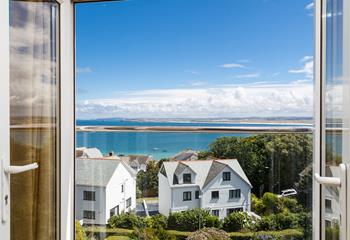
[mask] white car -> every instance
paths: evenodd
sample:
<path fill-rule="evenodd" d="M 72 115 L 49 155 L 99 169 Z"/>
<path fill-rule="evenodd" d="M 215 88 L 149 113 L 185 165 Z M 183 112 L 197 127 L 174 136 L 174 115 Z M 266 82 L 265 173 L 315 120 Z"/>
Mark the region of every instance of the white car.
<path fill-rule="evenodd" d="M 297 194 L 297 191 L 294 189 L 284 189 L 286 190 L 282 190 L 280 195 L 277 196 L 279 197 L 283 197 L 292 196 Z"/>

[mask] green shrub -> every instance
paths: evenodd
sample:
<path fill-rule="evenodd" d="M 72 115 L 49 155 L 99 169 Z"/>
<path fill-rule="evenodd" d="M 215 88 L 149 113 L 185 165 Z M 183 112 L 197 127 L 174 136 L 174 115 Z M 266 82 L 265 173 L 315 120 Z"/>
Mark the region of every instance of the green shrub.
<path fill-rule="evenodd" d="M 147 223 L 145 218 L 137 216 L 134 214 L 121 214 L 119 215 L 115 215 L 111 217 L 108 221 L 108 227 L 111 228 L 124 228 L 128 229 L 139 228 L 143 228 L 147 226 Z"/>
<path fill-rule="evenodd" d="M 176 240 L 176 237 L 163 229 L 143 228 L 136 228 L 129 236 L 130 239 L 135 240 Z"/>
<path fill-rule="evenodd" d="M 220 221 L 217 217 L 210 215 L 208 211 L 207 211 L 203 209 L 196 208 L 198 209 L 193 209 L 182 212 L 173 213 L 169 215 L 168 220 L 168 229 L 170 229 L 182 231 L 194 231 L 204 227 L 220 227 Z"/>
<path fill-rule="evenodd" d="M 330 227 L 326 227 L 326 239 L 340 239 L 339 225 L 338 224 L 334 224 L 334 226 Z"/>
<path fill-rule="evenodd" d="M 75 221 L 75 240 L 86 240 L 87 238 L 85 232 L 83 228 L 80 224 L 79 221 Z"/>
<path fill-rule="evenodd" d="M 304 211 L 303 207 L 298 203 L 297 199 L 289 197 L 281 197 L 283 198 L 279 198 L 279 209 L 283 211 L 288 211 L 292 213 L 299 213 Z"/>
<path fill-rule="evenodd" d="M 267 192 L 265 192 L 262 198 L 262 202 L 264 206 L 265 214 L 279 213 L 279 199 L 277 195 L 273 193 Z"/>
<path fill-rule="evenodd" d="M 213 228 L 204 228 L 202 229 L 197 231 L 190 234 L 187 238 L 187 240 L 229 240 L 230 238 L 230 236 L 224 231 L 219 229 Z"/>
<path fill-rule="evenodd" d="M 245 212 L 234 212 L 232 213 L 224 219 L 223 225 L 223 229 L 226 231 L 231 232 L 239 231 L 243 229 L 248 229 L 252 227 L 252 218 Z"/>
<path fill-rule="evenodd" d="M 299 214 L 291 213 L 281 213 L 274 215 L 276 228 L 277 230 L 290 229 L 298 228 L 299 226 L 299 221 L 298 223 L 299 218 Z"/>
<path fill-rule="evenodd" d="M 135 229 L 129 236 L 130 239 L 135 240 L 161 240 L 156 236 L 155 231 L 156 230 L 149 228 L 137 228 L 139 229 Z"/>
<path fill-rule="evenodd" d="M 312 222 L 311 215 L 312 214 L 303 212 L 299 213 L 294 213 L 286 212 L 284 213 L 272 214 L 265 216 L 262 217 L 262 219 L 257 221 L 255 225 L 255 229 L 258 231 L 271 231 L 289 229 L 293 229 L 302 228 L 305 232 L 305 234 L 311 234 L 312 226 Z"/>
<path fill-rule="evenodd" d="M 207 216 L 206 217 L 204 220 L 205 222 L 204 221 L 204 226 L 207 228 L 221 228 L 222 226 L 222 222 L 218 217 L 211 215 Z"/>
<path fill-rule="evenodd" d="M 259 220 L 257 221 L 255 225 L 255 229 L 258 231 L 265 231 L 274 230 L 276 229 L 276 225 L 274 216 L 272 215 L 268 215 L 270 216 L 264 216 Z"/>
<path fill-rule="evenodd" d="M 167 227 L 167 217 L 161 214 L 156 214 L 158 215 L 151 216 L 148 220 L 148 227 L 159 229 L 166 229 Z"/>

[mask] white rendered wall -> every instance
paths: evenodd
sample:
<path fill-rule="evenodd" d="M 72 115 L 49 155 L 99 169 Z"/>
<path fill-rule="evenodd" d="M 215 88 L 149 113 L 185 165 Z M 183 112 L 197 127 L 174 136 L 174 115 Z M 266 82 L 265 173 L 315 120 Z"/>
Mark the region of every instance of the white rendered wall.
<path fill-rule="evenodd" d="M 195 199 L 195 191 L 199 190 L 199 186 L 191 186 L 189 187 L 185 185 L 180 187 L 178 186 L 172 188 L 172 207 L 171 205 L 172 212 L 182 211 L 200 207 L 200 199 Z M 192 193 L 191 196 L 192 197 L 190 201 L 183 201 L 183 192 L 186 192 L 189 191 Z"/>
<path fill-rule="evenodd" d="M 105 192 L 106 192 L 104 187 L 96 187 L 81 185 L 76 185 L 75 206 L 75 214 L 76 220 L 82 220 L 83 218 L 83 212 L 84 210 L 91 211 L 95 211 L 95 220 L 85 219 L 83 220 L 84 224 L 97 224 L 102 225 L 106 223 L 105 220 L 106 219 L 105 212 Z M 95 191 L 95 201 L 93 201 L 83 200 L 83 192 L 85 191 Z"/>
<path fill-rule="evenodd" d="M 216 176 L 203 190 L 202 203 L 202 208 L 215 209 L 221 210 L 219 217 L 222 218 L 226 217 L 226 209 L 243 207 L 243 211 L 250 211 L 251 191 L 250 187 L 247 183 L 228 167 L 225 167 L 223 171 Z M 241 198 L 237 199 L 229 199 L 229 190 L 233 190 L 236 189 L 241 189 Z M 222 176 L 222 172 L 231 172 L 231 181 L 223 181 Z M 215 200 L 211 198 L 211 191 L 219 191 L 219 199 Z"/>
<path fill-rule="evenodd" d="M 171 194 L 171 190 L 169 185 L 168 180 L 163 174 L 159 173 L 158 174 L 158 182 L 159 180 L 158 186 L 159 206 L 158 205 L 159 211 L 159 213 L 164 214 L 162 215 L 168 216 L 170 211 L 172 198 Z"/>
<path fill-rule="evenodd" d="M 131 175 L 129 171 L 125 168 L 123 164 L 119 164 L 109 182 L 106 188 L 106 197 L 105 222 L 107 222 L 110 216 L 110 210 L 118 205 L 119 205 L 119 213 L 133 211 L 136 207 L 136 181 L 135 177 Z M 131 206 L 126 209 L 126 200 L 131 197 Z M 124 183 L 124 192 L 121 191 L 121 187 Z"/>

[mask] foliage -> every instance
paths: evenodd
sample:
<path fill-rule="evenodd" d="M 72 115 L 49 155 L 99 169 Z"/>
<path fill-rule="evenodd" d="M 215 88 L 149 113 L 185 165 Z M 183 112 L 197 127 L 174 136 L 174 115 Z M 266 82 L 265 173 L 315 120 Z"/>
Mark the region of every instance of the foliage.
<path fill-rule="evenodd" d="M 224 231 L 219 229 L 213 228 L 202 228 L 204 229 L 197 230 L 197 231 L 190 234 L 187 238 L 187 240 L 229 240 L 230 238 L 230 236 Z"/>
<path fill-rule="evenodd" d="M 262 202 L 264 207 L 264 214 L 269 214 L 276 213 L 280 211 L 279 206 L 279 199 L 277 195 L 269 192 L 265 192 L 262 198 Z"/>
<path fill-rule="evenodd" d="M 142 228 L 147 226 L 147 223 L 145 218 L 138 216 L 137 216 L 134 214 L 130 214 L 126 213 L 128 214 L 124 214 L 116 215 L 112 216 L 108 221 L 108 227 L 111 228 L 124 228 L 129 229 L 138 228 Z"/>
<path fill-rule="evenodd" d="M 129 236 L 130 239 L 135 240 L 176 240 L 176 237 L 163 229 L 143 228 L 136 228 Z"/>
<path fill-rule="evenodd" d="M 217 220 L 217 217 L 210 215 L 209 212 L 203 209 L 195 208 L 197 209 L 193 209 L 189 210 L 183 212 L 171 213 L 168 218 L 168 228 L 171 229 L 182 231 L 194 231 L 201 228 L 206 227 L 220 227 L 220 222 L 218 218 Z"/>
<path fill-rule="evenodd" d="M 159 229 L 166 229 L 167 227 L 167 217 L 163 215 L 159 214 L 152 216 L 149 218 L 148 219 L 147 225 L 152 228 Z"/>
<path fill-rule="evenodd" d="M 158 196 L 158 180 L 159 164 L 155 161 L 148 161 L 146 171 L 141 171 L 137 174 L 137 178 L 136 180 L 137 184 L 137 188 L 141 191 L 143 197 L 151 197 Z"/>
<path fill-rule="evenodd" d="M 287 230 L 275 231 L 269 231 L 247 232 L 232 232 L 228 233 L 232 239 L 237 240 L 268 239 L 276 239 L 291 240 L 304 239 L 303 229 L 285 229 Z M 116 236 L 129 236 L 134 231 L 127 229 L 113 228 L 107 229 L 104 227 L 86 227 L 86 232 L 97 234 L 103 233 L 107 233 L 107 237 Z M 190 232 L 179 231 L 173 230 L 166 230 L 167 233 L 175 236 L 177 240 L 185 240 L 192 233 Z"/>
<path fill-rule="evenodd" d="M 284 212 L 286 213 L 270 214 L 272 215 L 263 216 L 261 220 L 257 221 L 255 225 L 255 229 L 258 231 L 268 230 L 272 231 L 276 230 L 293 229 L 303 228 L 305 231 L 310 230 L 311 230 L 311 215 L 306 213 L 296 213 Z"/>
<path fill-rule="evenodd" d="M 326 239 L 340 239 L 340 234 L 339 225 L 337 224 L 332 225 L 334 226 L 326 227 Z"/>
<path fill-rule="evenodd" d="M 241 137 L 224 137 L 216 139 L 209 147 L 208 151 L 199 153 L 199 158 L 204 159 L 210 157 L 224 159 L 237 159 L 254 187 L 252 190 L 254 194 L 261 197 L 262 193 L 267 191 L 280 193 L 281 189 L 285 189 L 293 187 L 295 183 L 299 181 L 299 173 L 312 162 L 312 140 L 310 134 L 262 134 L 243 138 Z M 308 188 L 311 186 L 309 181 L 308 184 L 302 187 Z M 265 183 L 275 183 L 274 185 Z"/>
<path fill-rule="evenodd" d="M 223 225 L 223 229 L 226 231 L 230 232 L 239 231 L 243 229 L 249 229 L 252 225 L 252 218 L 245 212 L 234 212 L 232 213 L 224 219 Z"/>
<path fill-rule="evenodd" d="M 78 240 L 86 240 L 87 238 L 85 232 L 83 228 L 80 224 L 79 221 L 75 221 L 75 239 Z"/>

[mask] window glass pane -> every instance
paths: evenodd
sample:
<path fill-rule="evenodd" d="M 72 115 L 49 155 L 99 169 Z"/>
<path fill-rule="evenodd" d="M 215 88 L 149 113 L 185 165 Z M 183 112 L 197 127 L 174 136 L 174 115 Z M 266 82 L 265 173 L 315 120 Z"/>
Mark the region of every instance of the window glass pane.
<path fill-rule="evenodd" d="M 345 111 L 344 107 L 345 97 L 343 94 L 345 81 L 344 77 L 343 60 L 343 0 L 328 0 L 324 2 L 324 10 L 323 21 L 325 25 L 325 30 L 323 38 L 325 44 L 323 53 L 325 57 L 324 79 L 325 83 L 325 115 L 326 113 L 325 132 L 325 175 L 331 177 L 340 177 L 340 173 L 338 165 L 344 161 L 343 156 L 345 149 L 343 149 L 343 140 L 345 136 L 343 135 Z M 323 196 L 322 201 L 325 219 L 325 233 L 326 239 L 340 239 L 339 232 L 339 228 L 341 217 L 339 198 L 339 189 L 336 187 L 323 187 Z"/>
<path fill-rule="evenodd" d="M 176 230 L 188 234 L 204 227 L 210 219 L 217 223 L 216 227 L 233 234 L 243 232 L 254 236 L 259 232 L 270 239 L 283 230 L 294 234 L 290 238 L 312 239 L 312 190 L 313 64 L 313 28 L 312 7 L 301 1 L 205 0 L 203 4 L 195 0 L 164 1 L 160 0 L 147 1 L 135 0 L 84 4 L 76 4 L 77 56 L 76 146 L 80 156 L 76 158 L 76 196 L 80 194 L 81 189 L 94 187 L 102 189 L 96 198 L 104 204 L 104 209 L 97 204 L 89 205 L 82 199 L 76 198 L 76 217 L 88 236 L 97 234 L 90 231 L 90 224 L 99 225 L 99 231 L 104 232 L 108 226 L 128 231 L 134 227 L 124 224 L 130 220 L 138 219 L 154 230 L 153 220 L 166 223 L 166 230 Z M 229 214 L 234 214 L 241 222 L 248 221 L 250 226 L 222 226 Z M 96 214 L 95 222 L 82 219 L 83 210 L 94 210 Z M 139 237 L 146 233 L 144 229 L 132 232 Z M 126 201 L 131 198 L 131 206 L 126 209 Z M 118 204 L 119 214 L 113 210 Z M 120 190 L 124 183 L 124 193 Z"/>
<path fill-rule="evenodd" d="M 59 71 L 58 47 L 59 23 L 58 19 L 59 5 L 54 1 L 32 1 L 10 0 L 10 98 L 11 128 L 10 135 L 11 165 L 23 165 L 35 162 L 39 165 L 38 169 L 15 175 L 11 175 L 11 239 L 43 240 L 56 239 L 59 213 L 58 200 L 58 170 L 59 160 L 58 153 L 59 125 Z"/>

